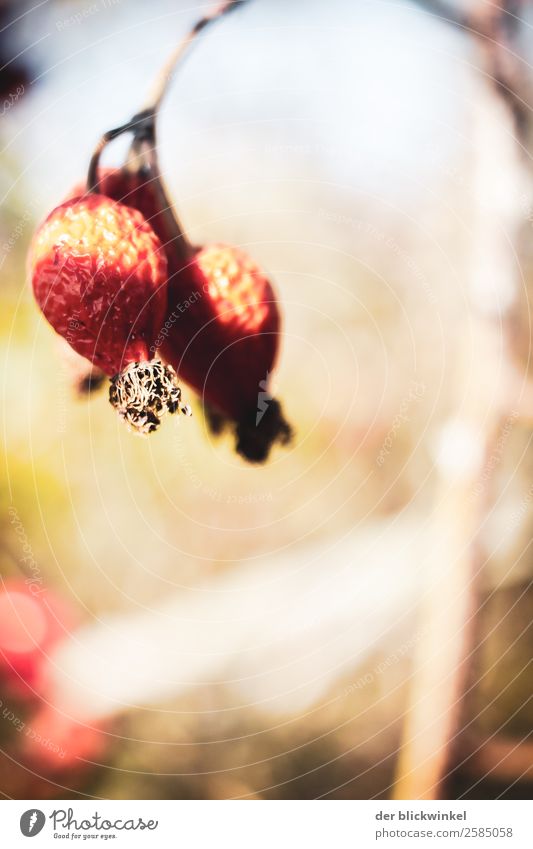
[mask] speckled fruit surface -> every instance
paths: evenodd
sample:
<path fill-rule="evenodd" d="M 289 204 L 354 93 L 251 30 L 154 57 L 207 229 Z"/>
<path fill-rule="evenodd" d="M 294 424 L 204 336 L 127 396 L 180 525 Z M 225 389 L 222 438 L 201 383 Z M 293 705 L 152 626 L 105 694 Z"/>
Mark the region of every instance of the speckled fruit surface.
<path fill-rule="evenodd" d="M 165 320 L 167 304 L 167 260 L 158 237 L 139 211 L 97 193 L 70 200 L 55 208 L 38 230 L 33 242 L 30 260 L 31 277 L 36 300 L 51 326 L 66 339 L 73 349 L 111 376 L 132 361 L 150 359 L 153 355 L 153 345 Z"/>
<path fill-rule="evenodd" d="M 221 244 L 214 244 L 197 251 L 189 265 L 169 280 L 169 303 L 167 316 L 159 340 L 163 356 L 187 382 L 196 388 L 202 397 L 232 419 L 238 420 L 242 414 L 256 409 L 258 395 L 275 363 L 280 327 L 280 317 L 275 295 L 270 282 L 254 262 L 241 249 Z"/>

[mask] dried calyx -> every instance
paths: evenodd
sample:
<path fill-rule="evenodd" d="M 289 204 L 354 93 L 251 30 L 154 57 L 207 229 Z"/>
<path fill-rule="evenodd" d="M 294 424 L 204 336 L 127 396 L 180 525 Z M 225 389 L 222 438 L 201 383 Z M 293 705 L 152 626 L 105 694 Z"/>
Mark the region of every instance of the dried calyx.
<path fill-rule="evenodd" d="M 204 411 L 209 428 L 213 434 L 218 435 L 230 429 L 235 435 L 235 447 L 238 454 L 251 463 L 263 463 L 268 457 L 272 447 L 276 442 L 285 447 L 291 442 L 293 435 L 293 430 L 284 417 L 281 405 L 277 400 L 270 396 L 263 411 L 257 412 L 253 410 L 248 414 L 242 414 L 237 421 L 233 420 L 204 400 Z"/>
<path fill-rule="evenodd" d="M 112 378 L 109 394 L 110 403 L 132 429 L 141 434 L 151 433 L 159 427 L 162 418 L 165 414 L 179 412 L 187 416 L 191 416 L 191 408 L 182 402 L 181 392 L 174 369 L 158 360 L 130 363 L 123 371 Z"/>

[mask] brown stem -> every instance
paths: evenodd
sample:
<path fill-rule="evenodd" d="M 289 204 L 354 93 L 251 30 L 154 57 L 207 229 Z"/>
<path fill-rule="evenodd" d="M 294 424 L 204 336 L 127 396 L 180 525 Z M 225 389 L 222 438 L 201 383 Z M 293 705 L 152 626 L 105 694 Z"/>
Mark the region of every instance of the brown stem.
<path fill-rule="evenodd" d="M 153 198 L 155 207 L 158 211 L 157 222 L 152 221 L 152 226 L 156 225 L 156 231 L 165 246 L 172 245 L 172 254 L 180 267 L 189 263 L 194 253 L 194 249 L 184 231 L 176 214 L 174 206 L 167 193 L 159 168 L 154 132 L 152 139 L 144 138 L 135 138 L 131 147 L 127 167 L 130 173 L 141 173 L 145 181 L 144 185 L 145 191 L 150 192 Z"/>
<path fill-rule="evenodd" d="M 145 138 L 155 139 L 155 131 L 156 121 L 160 106 L 168 89 L 174 73 L 179 64 L 199 35 L 208 25 L 218 20 L 226 14 L 247 0 L 224 0 L 196 22 L 189 32 L 180 42 L 171 54 L 157 75 L 152 91 L 145 106 L 127 123 L 104 134 L 99 141 L 92 155 L 88 171 L 87 188 L 88 193 L 96 191 L 98 180 L 97 172 L 101 153 L 110 142 L 125 132 L 134 132 L 134 143 Z M 157 157 L 155 151 L 150 161 L 156 165 Z"/>
<path fill-rule="evenodd" d="M 175 48 L 161 69 L 156 79 L 152 92 L 143 110 L 148 110 L 157 116 L 158 110 L 172 80 L 173 74 L 193 43 L 197 40 L 198 35 L 209 25 L 219 19 L 247 0 L 224 0 L 196 22 L 189 32 Z"/>
<path fill-rule="evenodd" d="M 153 137 L 154 131 L 154 116 L 148 110 L 137 114 L 128 122 L 103 134 L 96 146 L 90 160 L 87 178 L 87 192 L 92 193 L 96 192 L 98 187 L 98 170 L 100 157 L 103 151 L 108 144 L 119 136 L 127 132 L 133 132 L 136 137 L 148 135 Z"/>
<path fill-rule="evenodd" d="M 87 179 L 87 192 L 96 192 L 98 188 L 98 172 L 100 157 L 106 146 L 124 132 L 132 132 L 134 137 L 128 158 L 128 171 L 132 174 L 142 173 L 146 181 L 146 190 L 154 194 L 157 207 L 160 211 L 158 217 L 159 232 L 163 232 L 165 244 L 172 243 L 177 260 L 183 264 L 187 263 L 194 252 L 174 211 L 173 205 L 168 196 L 159 169 L 156 145 L 156 122 L 160 106 L 164 98 L 176 69 L 197 37 L 206 27 L 247 0 L 224 0 L 196 22 L 189 32 L 176 47 L 158 73 L 152 92 L 144 108 L 125 124 L 105 133 L 97 144 L 90 161 Z"/>

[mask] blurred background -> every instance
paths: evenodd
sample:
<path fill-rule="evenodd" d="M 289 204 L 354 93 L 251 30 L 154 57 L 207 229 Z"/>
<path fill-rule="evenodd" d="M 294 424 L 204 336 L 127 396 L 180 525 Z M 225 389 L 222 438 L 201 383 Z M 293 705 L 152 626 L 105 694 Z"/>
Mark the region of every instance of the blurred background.
<path fill-rule="evenodd" d="M 104 391 L 79 399 L 73 388 L 76 367 L 38 311 L 26 279 L 26 256 L 34 228 L 82 177 L 101 132 L 128 120 L 142 104 L 163 59 L 209 4 L 176 0 L 23 0 L 0 3 L 1 88 L 0 349 L 3 399 L 0 570 L 0 793 L 9 798 L 529 798 L 533 776 L 531 669 L 533 466 L 529 450 L 533 423 L 531 360 L 531 109 L 532 11 L 529 3 L 251 0 L 203 36 L 172 83 L 159 128 L 162 173 L 193 244 L 226 241 L 247 250 L 275 282 L 283 313 L 282 351 L 273 384 L 297 433 L 293 445 L 276 450 L 265 467 L 248 466 L 235 455 L 229 437 L 213 438 L 193 397 L 194 418 L 168 421 L 149 439 L 135 438 L 111 411 Z M 121 164 L 128 140 L 119 139 L 105 152 L 103 164 Z"/>

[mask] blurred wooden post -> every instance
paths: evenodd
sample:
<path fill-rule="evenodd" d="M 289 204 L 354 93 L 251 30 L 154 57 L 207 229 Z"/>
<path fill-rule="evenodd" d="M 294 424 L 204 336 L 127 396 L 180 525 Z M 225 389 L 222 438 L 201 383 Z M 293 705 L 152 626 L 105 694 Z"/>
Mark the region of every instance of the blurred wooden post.
<path fill-rule="evenodd" d="M 450 748 L 458 729 L 461 702 L 470 649 L 470 627 L 477 608 L 476 582 L 477 572 L 475 539 L 479 521 L 475 486 L 482 468 L 489 434 L 498 420 L 498 409 L 491 406 L 485 394 L 486 384 L 480 374 L 479 395 L 475 395 L 476 378 L 472 374 L 473 382 L 468 384 L 465 403 L 461 407 L 461 417 L 449 423 L 440 448 L 443 456 L 438 460 L 440 483 L 436 493 L 434 518 L 428 534 L 426 566 L 428 583 L 421 605 L 420 626 L 425 636 L 418 645 L 414 660 L 409 706 L 406 715 L 394 794 L 395 799 L 442 799 L 443 783 L 448 769 Z M 495 366 L 495 358 L 489 354 L 493 335 L 480 325 L 473 341 L 479 356 L 479 368 Z M 453 448 L 460 454 L 464 452 L 464 474 L 454 467 Z M 469 352 L 460 349 L 458 357 L 467 358 Z"/>
<path fill-rule="evenodd" d="M 477 610 L 476 583 L 476 535 L 481 522 L 484 499 L 475 498 L 475 487 L 503 416 L 508 415 L 509 392 L 503 382 L 513 369 L 507 361 L 504 319 L 516 288 L 513 239 L 520 217 L 517 191 L 523 177 L 520 146 L 519 98 L 511 83 L 520 76 L 511 65 L 506 45 L 496 39 L 505 31 L 504 4 L 489 4 L 481 0 L 474 9 L 473 28 L 478 34 L 490 85 L 481 83 L 473 114 L 473 138 L 474 158 L 469 243 L 470 261 L 464 277 L 472 307 L 460 331 L 464 338 L 459 346 L 456 373 L 456 429 L 444 435 L 443 456 L 436 458 L 440 481 L 435 501 L 433 528 L 428 540 L 428 585 L 421 611 L 421 626 L 427 638 L 418 645 L 393 797 L 397 799 L 442 799 L 454 741 L 460 733 L 460 710 L 470 651 L 470 626 Z M 508 212 L 515 198 L 515 212 Z M 422 3 L 429 10 L 434 4 Z"/>

